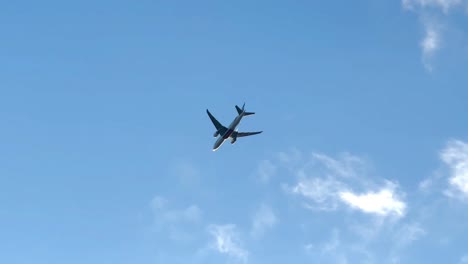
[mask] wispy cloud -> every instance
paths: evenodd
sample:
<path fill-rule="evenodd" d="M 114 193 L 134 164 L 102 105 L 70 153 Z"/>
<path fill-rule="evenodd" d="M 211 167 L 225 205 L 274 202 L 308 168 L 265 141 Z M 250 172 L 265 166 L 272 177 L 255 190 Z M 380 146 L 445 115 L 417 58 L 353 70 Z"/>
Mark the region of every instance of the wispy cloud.
<path fill-rule="evenodd" d="M 308 244 L 303 248 L 310 253 L 330 254 L 334 254 L 338 253 L 336 252 L 341 243 L 339 235 L 339 230 L 335 228 L 336 229 L 333 229 L 331 233 L 331 237 L 326 241 L 320 244 L 316 245 L 312 244 Z"/>
<path fill-rule="evenodd" d="M 394 238 L 396 242 L 397 247 L 401 248 L 407 246 L 415 241 L 419 239 L 427 234 L 426 230 L 424 230 L 420 223 L 416 222 L 412 222 L 414 223 L 405 224 L 394 234 Z"/>
<path fill-rule="evenodd" d="M 175 241 L 187 241 L 192 238 L 191 231 L 187 230 L 189 225 L 199 224 L 202 219 L 202 210 L 197 205 L 193 204 L 186 207 L 185 208 L 175 209 L 169 207 L 169 203 L 167 199 L 161 196 L 156 196 L 150 201 L 150 206 L 152 210 L 154 227 L 157 232 L 168 232 L 168 237 Z"/>
<path fill-rule="evenodd" d="M 322 243 L 317 245 L 311 244 L 307 244 L 304 249 L 310 254 L 320 257 L 328 258 L 332 257 L 334 263 L 348 263 L 346 256 L 343 251 L 345 250 L 340 250 L 341 243 L 339 230 L 335 228 L 332 230 L 330 238 Z"/>
<path fill-rule="evenodd" d="M 421 42 L 422 52 L 422 57 L 423 63 L 427 70 L 432 71 L 433 67 L 431 61 L 434 54 L 440 47 L 441 43 L 441 32 L 440 27 L 434 20 L 424 21 L 425 32 L 425 36 Z"/>
<path fill-rule="evenodd" d="M 301 155 L 302 159 L 297 159 L 297 153 L 294 160 L 301 160 L 292 166 L 285 171 L 292 171 L 296 181 L 293 185 L 286 185 L 285 190 L 299 198 L 306 208 L 328 212 L 333 211 L 341 220 L 336 220 L 345 226 L 334 228 L 330 239 L 321 243 L 312 243 L 306 244 L 305 249 L 315 260 L 319 259 L 320 263 L 377 263 L 383 255 L 386 260 L 378 263 L 390 263 L 401 259 L 401 254 L 412 242 L 417 240 L 425 234 L 425 230 L 413 218 L 409 224 L 407 219 L 408 211 L 408 206 L 405 200 L 406 195 L 397 182 L 378 177 L 369 161 L 365 158 L 347 153 L 338 155 L 334 157 L 321 153 L 313 153 L 309 155 Z M 388 243 L 387 251 L 381 253 L 380 248 L 382 242 Z M 353 210 L 362 214 L 353 214 Z"/>
<path fill-rule="evenodd" d="M 248 259 L 249 252 L 241 246 L 241 241 L 236 226 L 233 224 L 217 225 L 213 224 L 208 226 L 208 231 L 212 236 L 214 240 L 213 245 L 216 250 L 220 253 L 225 254 L 235 259 L 245 263 Z"/>
<path fill-rule="evenodd" d="M 167 207 L 168 203 L 167 199 L 163 197 L 159 196 L 155 196 L 152 200 L 150 204 L 152 208 L 156 218 L 165 222 L 197 222 L 201 220 L 202 216 L 202 212 L 200 208 L 196 205 L 191 205 L 185 208 L 181 209 L 171 209 Z"/>
<path fill-rule="evenodd" d="M 346 188 L 344 184 L 333 177 L 311 177 L 303 175 L 299 180 L 297 184 L 289 189 L 293 194 L 297 194 L 307 198 L 306 206 L 311 209 L 318 210 L 327 210 L 325 211 L 336 210 L 338 207 L 338 195 L 342 190 Z"/>
<path fill-rule="evenodd" d="M 342 237 L 342 231 L 337 228 L 333 228 L 331 231 L 330 237 L 322 243 L 314 244 L 310 243 L 305 245 L 305 250 L 313 259 L 312 263 L 337 263 L 341 264 L 356 263 L 375 263 L 372 261 L 372 257 L 366 249 L 359 246 L 356 243 L 349 241 Z"/>
<path fill-rule="evenodd" d="M 252 223 L 251 235 L 255 238 L 259 238 L 264 235 L 265 232 L 269 229 L 273 228 L 274 225 L 278 222 L 278 218 L 277 217 L 269 205 L 261 204 L 253 216 Z"/>
<path fill-rule="evenodd" d="M 424 65 L 427 70 L 432 71 L 433 69 L 433 65 L 432 60 L 435 54 L 441 47 L 442 41 L 443 29 L 441 20 L 445 20 L 444 18 L 448 16 L 451 10 L 458 9 L 462 9 L 468 6 L 468 0 L 402 0 L 402 5 L 404 9 L 409 10 L 417 14 L 421 21 L 424 28 L 424 35 L 420 43 L 422 54 L 422 60 Z"/>
<path fill-rule="evenodd" d="M 438 8 L 442 9 L 444 13 L 447 13 L 452 8 L 460 6 L 463 6 L 464 0 L 402 0 L 402 2 L 403 6 L 407 9 L 411 9 L 413 10 L 417 8 Z"/>
<path fill-rule="evenodd" d="M 365 213 L 373 214 L 384 217 L 391 215 L 403 216 L 406 209 L 406 204 L 397 194 L 398 185 L 385 179 L 383 184 L 376 183 L 367 177 L 367 169 L 369 166 L 364 159 L 347 153 L 341 155 L 337 158 L 333 158 L 324 154 L 318 153 L 313 153 L 310 160 L 304 161 L 303 166 L 298 166 L 294 171 L 297 177 L 297 183 L 290 187 L 284 188 L 291 193 L 299 195 L 305 198 L 306 207 L 311 209 L 331 211 L 336 210 L 342 205 L 357 209 Z M 359 188 L 365 191 L 359 194 L 351 190 Z"/>
<path fill-rule="evenodd" d="M 468 198 L 468 143 L 458 140 L 450 140 L 447 144 L 445 148 L 441 151 L 440 156 L 443 162 L 449 167 L 451 174 L 448 180 L 450 187 L 446 194 L 453 197 L 457 197 L 463 199 Z"/>
<path fill-rule="evenodd" d="M 346 178 L 359 176 L 365 169 L 366 164 L 365 164 L 364 160 L 356 156 L 352 155 L 348 153 L 343 153 L 338 159 L 334 159 L 326 155 L 319 153 L 313 153 L 312 156 L 315 160 L 321 163 L 336 176 L 344 177 Z"/>
<path fill-rule="evenodd" d="M 332 228 L 330 237 L 321 243 L 309 243 L 304 246 L 307 253 L 312 256 L 315 262 L 324 263 L 407 263 L 401 260 L 405 260 L 405 253 L 411 245 L 415 243 L 427 234 L 420 223 L 415 222 L 399 224 L 395 226 L 382 226 L 381 223 L 374 223 L 376 227 L 370 227 L 366 224 L 366 228 L 374 229 L 377 227 L 379 232 L 374 232 L 374 237 L 370 238 L 356 237 L 348 232 L 349 227 L 336 228 Z M 383 242 L 386 248 L 381 248 Z"/>
<path fill-rule="evenodd" d="M 448 206 L 446 198 L 433 190 L 449 187 L 452 196 L 468 198 L 468 143 L 460 140 L 450 140 L 439 153 L 441 161 L 449 168 L 449 174 L 440 168 L 417 186 L 415 191 L 406 194 L 397 181 L 383 178 L 378 175 L 369 161 L 362 157 L 349 154 L 342 154 L 333 156 L 322 153 L 305 154 L 296 150 L 291 153 L 283 152 L 270 162 L 277 166 L 276 173 L 287 175 L 279 178 L 288 182 L 282 183 L 288 199 L 292 198 L 308 209 L 314 209 L 314 213 L 304 211 L 304 216 L 314 218 L 297 219 L 302 231 L 307 232 L 313 230 L 305 241 L 301 241 L 306 254 L 315 262 L 327 263 L 410 263 L 421 258 L 412 252 L 413 248 L 426 247 L 428 242 L 436 246 L 446 247 L 438 242 L 439 241 L 461 237 L 459 223 L 457 217 L 463 219 L 465 213 L 461 210 L 454 215 L 454 207 Z M 329 237 L 323 237 L 323 226 L 333 226 Z M 296 219 L 284 219 L 286 226 Z M 301 209 L 293 215 L 302 215 Z M 460 264 L 468 259 L 459 258 Z"/>

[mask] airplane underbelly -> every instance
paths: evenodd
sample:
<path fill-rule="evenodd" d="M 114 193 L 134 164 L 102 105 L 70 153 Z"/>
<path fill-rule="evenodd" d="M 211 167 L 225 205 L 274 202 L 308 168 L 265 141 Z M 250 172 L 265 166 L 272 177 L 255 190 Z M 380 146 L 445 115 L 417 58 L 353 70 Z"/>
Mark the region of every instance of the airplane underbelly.
<path fill-rule="evenodd" d="M 226 140 L 222 137 L 219 137 L 217 141 L 215 143 L 213 147 L 213 151 L 217 150 L 224 142 Z"/>
<path fill-rule="evenodd" d="M 226 139 L 230 137 L 232 135 L 233 131 L 234 130 L 229 129 L 224 135 L 223 138 Z"/>

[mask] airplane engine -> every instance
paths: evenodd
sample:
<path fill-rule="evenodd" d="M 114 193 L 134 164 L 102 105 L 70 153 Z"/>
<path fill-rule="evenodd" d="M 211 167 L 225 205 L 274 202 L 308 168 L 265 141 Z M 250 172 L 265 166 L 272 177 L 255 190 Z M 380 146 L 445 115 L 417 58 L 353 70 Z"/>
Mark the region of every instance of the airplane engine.
<path fill-rule="evenodd" d="M 235 143 L 237 139 L 236 138 L 232 138 L 231 140 L 231 144 L 234 144 Z"/>
<path fill-rule="evenodd" d="M 219 131 L 216 131 L 213 136 L 216 137 L 219 135 Z"/>

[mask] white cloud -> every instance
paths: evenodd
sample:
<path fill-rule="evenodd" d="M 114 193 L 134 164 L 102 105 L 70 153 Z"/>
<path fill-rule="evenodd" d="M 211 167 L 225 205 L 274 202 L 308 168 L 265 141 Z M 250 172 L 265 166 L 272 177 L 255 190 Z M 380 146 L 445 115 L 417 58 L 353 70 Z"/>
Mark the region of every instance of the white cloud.
<path fill-rule="evenodd" d="M 386 187 L 377 192 L 369 192 L 362 194 L 356 194 L 352 192 L 348 191 L 340 192 L 339 197 L 346 203 L 353 208 L 359 209 L 365 213 L 376 214 L 382 216 L 392 215 L 393 214 L 397 216 L 403 216 L 406 208 L 406 204 L 397 197 L 394 192 L 394 189 L 391 185 L 390 187 Z"/>
<path fill-rule="evenodd" d="M 267 230 L 272 228 L 278 221 L 277 217 L 274 213 L 270 206 L 269 206 L 262 204 L 258 209 L 256 213 L 254 214 L 252 222 L 252 228 L 251 235 L 256 238 L 263 236 L 266 231 Z"/>
<path fill-rule="evenodd" d="M 242 248 L 240 240 L 239 235 L 236 229 L 236 226 L 232 224 L 218 225 L 213 224 L 208 227 L 209 233 L 213 236 L 214 240 L 214 248 L 220 253 L 225 254 L 236 259 L 241 261 L 245 263 L 248 259 L 248 251 Z"/>
<path fill-rule="evenodd" d="M 443 150 L 440 154 L 442 161 L 450 168 L 451 174 L 448 181 L 451 187 L 452 188 L 446 192 L 451 196 L 457 196 L 461 198 L 468 198 L 468 144 L 462 141 L 458 140 L 451 140 Z"/>
<path fill-rule="evenodd" d="M 347 154 L 341 155 L 339 159 L 334 159 L 326 155 L 319 153 L 312 153 L 309 160 L 305 160 L 300 164 L 296 163 L 296 167 L 289 168 L 298 178 L 298 182 L 294 186 L 284 188 L 288 191 L 306 198 L 306 207 L 315 210 L 324 210 L 329 211 L 337 209 L 339 204 L 338 193 L 347 189 L 346 184 L 341 180 L 349 180 L 357 175 L 355 168 L 361 166 L 361 160 L 357 157 Z M 297 151 L 293 153 L 296 161 L 299 160 Z M 283 159 L 286 159 L 286 154 L 283 154 Z M 360 166 L 352 166 L 358 164 Z"/>
<path fill-rule="evenodd" d="M 376 214 L 382 216 L 394 215 L 403 216 L 407 205 L 401 199 L 397 197 L 395 192 L 397 185 L 386 180 L 385 185 L 378 188 L 380 192 L 365 191 L 364 194 L 357 194 L 351 191 L 355 187 L 359 187 L 364 189 L 368 189 L 376 185 L 369 179 L 366 176 L 368 164 L 362 158 L 348 154 L 341 155 L 338 160 L 323 154 L 313 153 L 312 160 L 304 162 L 305 166 L 300 166 L 294 171 L 299 181 L 291 187 L 284 188 L 291 193 L 299 195 L 305 198 L 306 207 L 315 210 L 337 210 L 341 204 L 356 208 L 366 213 Z"/>

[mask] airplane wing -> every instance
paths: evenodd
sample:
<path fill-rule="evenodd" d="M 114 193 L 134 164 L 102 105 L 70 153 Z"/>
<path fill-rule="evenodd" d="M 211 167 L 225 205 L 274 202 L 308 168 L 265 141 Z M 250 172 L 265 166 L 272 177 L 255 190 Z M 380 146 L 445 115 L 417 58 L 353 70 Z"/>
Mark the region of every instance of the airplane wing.
<path fill-rule="evenodd" d="M 207 109 L 207 113 L 212 122 L 219 133 L 220 134 L 224 134 L 227 130 L 227 128 L 222 125 Z"/>
<path fill-rule="evenodd" d="M 264 131 L 250 132 L 238 132 L 234 131 L 236 132 L 232 132 L 235 133 L 234 137 L 242 137 L 254 135 L 262 133 Z"/>

